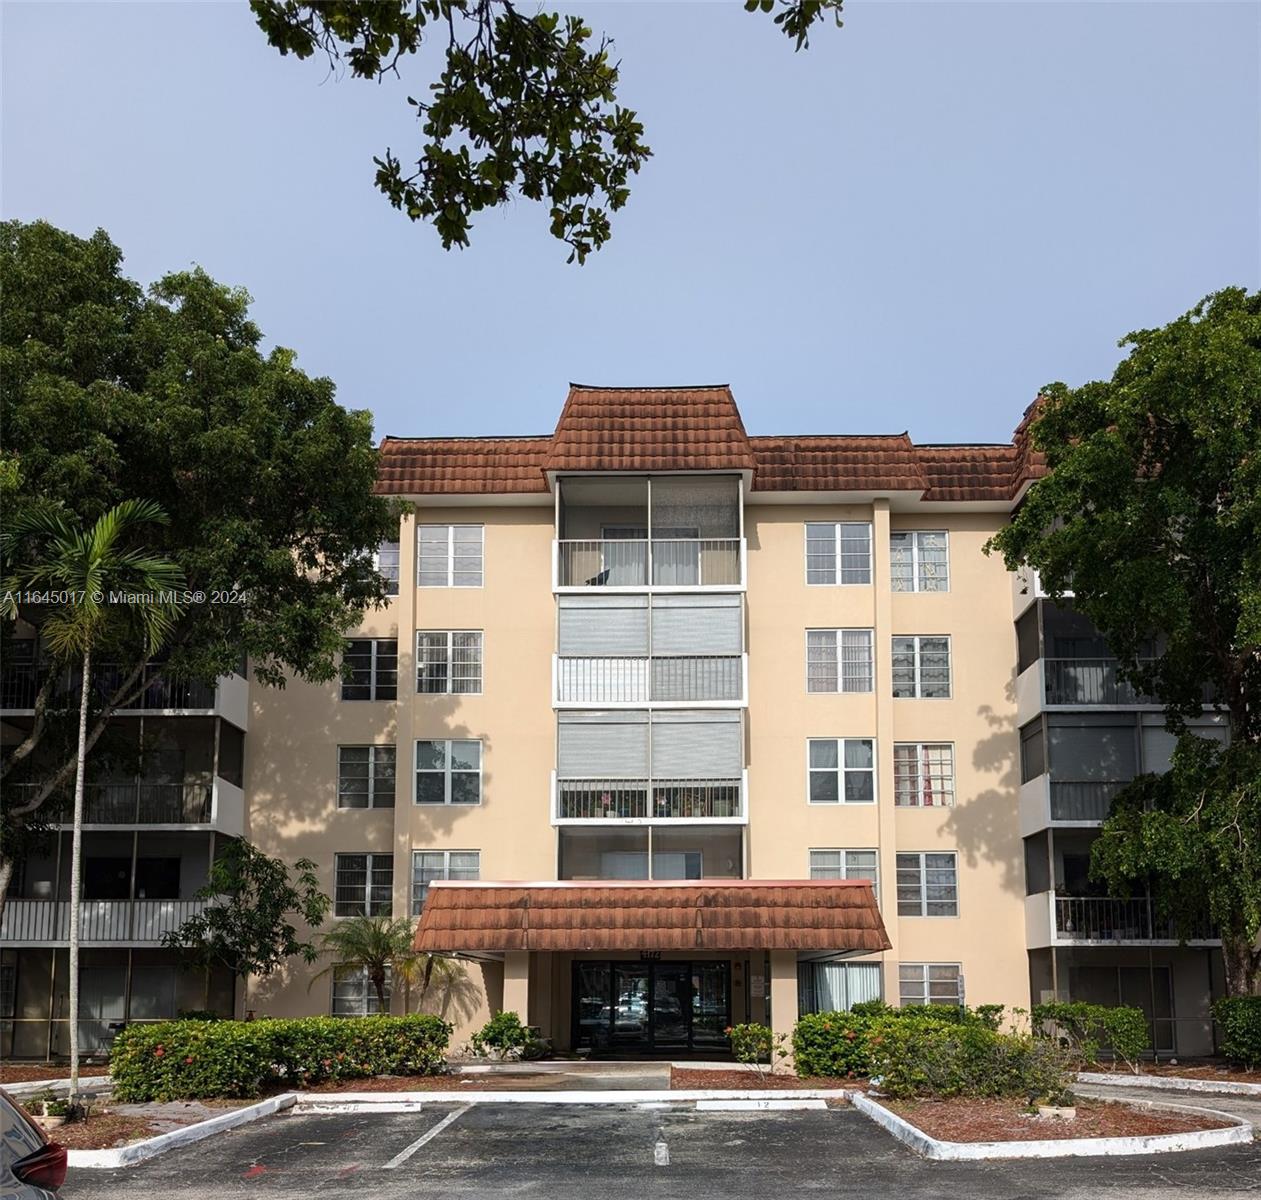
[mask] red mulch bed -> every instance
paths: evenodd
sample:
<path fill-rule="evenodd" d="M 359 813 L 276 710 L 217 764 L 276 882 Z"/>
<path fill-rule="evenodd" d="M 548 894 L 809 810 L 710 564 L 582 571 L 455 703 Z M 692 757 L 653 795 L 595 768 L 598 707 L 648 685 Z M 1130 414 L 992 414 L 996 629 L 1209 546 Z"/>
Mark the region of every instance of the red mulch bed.
<path fill-rule="evenodd" d="M 725 1090 L 764 1090 L 831 1089 L 844 1088 L 858 1090 L 866 1088 L 868 1082 L 864 1079 L 822 1078 L 767 1074 L 752 1071 L 671 1067 L 670 1086 L 672 1090 L 718 1089 Z"/>
<path fill-rule="evenodd" d="M 933 1137 L 946 1141 L 975 1142 L 1140 1136 L 1170 1134 L 1228 1127 L 1230 1122 L 1196 1114 L 1182 1115 L 1166 1111 L 1135 1108 L 1123 1103 L 1078 1099 L 1075 1119 L 1039 1117 L 1025 1113 L 1020 1101 L 954 1098 L 947 1100 L 880 1101 L 887 1107 Z"/>
<path fill-rule="evenodd" d="M 154 1136 L 170 1126 L 156 1126 L 149 1117 L 120 1114 L 107 1111 L 99 1114 L 90 1115 L 86 1121 L 69 1122 L 47 1132 L 49 1139 L 70 1149 L 106 1149 Z"/>
<path fill-rule="evenodd" d="M 68 1064 L 37 1063 L 29 1064 L 0 1063 L 0 1087 L 5 1084 L 68 1078 L 70 1073 Z M 104 1064 L 82 1064 L 80 1068 L 80 1076 L 84 1078 L 108 1074 L 108 1066 Z"/>
<path fill-rule="evenodd" d="M 1209 1063 L 1143 1064 L 1141 1074 L 1224 1082 L 1261 1084 L 1261 1070 L 1255 1069 L 1250 1070 L 1220 1062 Z M 1131 1074 L 1122 1064 L 1110 1068 L 1111 1072 L 1120 1075 Z M 1097 1067 L 1093 1070 L 1109 1069 Z"/>

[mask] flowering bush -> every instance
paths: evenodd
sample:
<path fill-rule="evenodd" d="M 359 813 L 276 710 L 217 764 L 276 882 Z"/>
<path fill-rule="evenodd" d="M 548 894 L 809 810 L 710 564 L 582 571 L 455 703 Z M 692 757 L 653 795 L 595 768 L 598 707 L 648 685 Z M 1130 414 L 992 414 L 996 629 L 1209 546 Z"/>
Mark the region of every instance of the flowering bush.
<path fill-rule="evenodd" d="M 301 1087 L 329 1079 L 366 1077 L 381 1074 L 439 1074 L 445 1067 L 445 1053 L 452 1027 L 434 1015 L 351 1018 L 314 1017 L 290 1020 L 216 1021 L 185 1020 L 127 1026 L 113 1041 L 110 1064 L 114 1098 L 121 1101 L 157 1101 L 220 1097 L 252 1097 L 273 1086 Z"/>

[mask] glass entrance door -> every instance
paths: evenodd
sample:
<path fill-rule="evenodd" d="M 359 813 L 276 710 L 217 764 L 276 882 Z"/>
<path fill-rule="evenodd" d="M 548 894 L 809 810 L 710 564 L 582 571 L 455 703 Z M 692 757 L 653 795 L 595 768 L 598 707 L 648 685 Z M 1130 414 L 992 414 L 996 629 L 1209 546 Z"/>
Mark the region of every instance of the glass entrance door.
<path fill-rule="evenodd" d="M 634 1054 L 660 1054 L 726 1049 L 725 1030 L 730 1023 L 730 963 L 714 961 L 680 962 L 616 962 L 582 961 L 573 963 L 573 1045 L 578 1048 Z"/>

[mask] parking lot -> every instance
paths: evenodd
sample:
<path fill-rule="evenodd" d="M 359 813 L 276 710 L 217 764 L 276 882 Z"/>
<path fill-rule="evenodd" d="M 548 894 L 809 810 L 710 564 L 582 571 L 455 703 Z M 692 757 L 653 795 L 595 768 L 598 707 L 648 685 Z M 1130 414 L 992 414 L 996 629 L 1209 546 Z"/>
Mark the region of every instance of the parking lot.
<path fill-rule="evenodd" d="M 1053 1196 L 1065 1200 L 1256 1196 L 1261 1186 L 1261 1145 L 1142 1158 L 942 1164 L 923 1161 L 852 1109 L 772 1112 L 697 1112 L 692 1104 L 601 1106 L 483 1104 L 430 1104 L 417 1113 L 282 1114 L 129 1168 L 109 1171 L 73 1169 L 62 1195 L 69 1200 L 198 1200 L 223 1197 L 250 1197 L 479 1198 L 515 1197 L 700 1200 L 785 1196 L 935 1198 L 952 1195 L 1009 1200 Z"/>

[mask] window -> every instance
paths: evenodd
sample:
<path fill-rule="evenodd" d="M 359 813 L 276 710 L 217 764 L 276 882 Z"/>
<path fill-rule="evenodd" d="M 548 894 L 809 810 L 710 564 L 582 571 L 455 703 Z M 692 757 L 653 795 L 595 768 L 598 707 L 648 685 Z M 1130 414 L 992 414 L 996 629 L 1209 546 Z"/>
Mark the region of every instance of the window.
<path fill-rule="evenodd" d="M 436 880 L 478 880 L 480 876 L 480 853 L 476 851 L 413 851 L 411 912 L 414 917 L 420 914 L 426 899 L 429 884 Z"/>
<path fill-rule="evenodd" d="M 898 916 L 928 916 L 951 917 L 958 915 L 957 856 L 955 852 L 929 853 L 900 853 L 896 855 Z"/>
<path fill-rule="evenodd" d="M 478 740 L 436 740 L 416 742 L 416 804 L 480 804 L 481 798 L 482 743 Z"/>
<path fill-rule="evenodd" d="M 417 572 L 418 585 L 422 587 L 481 587 L 483 583 L 483 525 L 420 525 L 418 529 Z"/>
<path fill-rule="evenodd" d="M 872 532 L 870 523 L 806 523 L 806 576 L 808 584 L 837 585 L 870 584 L 872 576 Z"/>
<path fill-rule="evenodd" d="M 942 636 L 894 636 L 893 641 L 892 673 L 894 697 L 909 698 L 949 698 L 951 693 L 950 638 Z"/>
<path fill-rule="evenodd" d="M 849 1011 L 855 1003 L 881 999 L 881 969 L 879 963 L 805 962 L 798 965 L 798 1002 L 799 1016 L 815 1012 Z"/>
<path fill-rule="evenodd" d="M 874 803 L 876 798 L 874 777 L 875 767 L 873 739 L 808 739 L 808 756 L 809 776 L 808 799 L 810 804 L 861 803 Z"/>
<path fill-rule="evenodd" d="M 421 694 L 447 693 L 454 694 L 479 694 L 482 690 L 482 633 L 478 631 L 418 631 L 417 636 L 417 692 Z"/>
<path fill-rule="evenodd" d="M 342 917 L 390 915 L 392 908 L 393 858 L 391 854 L 371 854 L 347 853 L 335 855 L 335 893 L 334 916 Z"/>
<path fill-rule="evenodd" d="M 396 749 L 393 745 L 359 745 L 338 747 L 338 808 L 394 808 L 395 792 Z"/>
<path fill-rule="evenodd" d="M 868 629 L 825 629 L 807 631 L 807 691 L 814 693 L 859 693 L 873 691 L 873 676 L 872 631 Z"/>
<path fill-rule="evenodd" d="M 954 802 L 954 775 L 953 746 L 948 743 L 899 743 L 894 745 L 894 801 L 897 806 L 920 807 L 952 806 Z"/>
<path fill-rule="evenodd" d="M 369 978 L 366 966 L 351 964 L 342 964 L 334 966 L 333 977 L 332 1015 L 345 1017 L 366 1016 L 389 1012 L 391 973 L 387 966 L 384 986 L 385 1004 L 382 1008 L 376 989 Z"/>
<path fill-rule="evenodd" d="M 944 531 L 892 532 L 890 539 L 891 561 L 891 590 L 904 592 L 949 591 L 948 534 Z"/>
<path fill-rule="evenodd" d="M 901 963 L 899 967 L 899 1001 L 902 1006 L 931 1004 L 955 1006 L 963 1004 L 963 979 L 959 964 Z"/>
<path fill-rule="evenodd" d="M 809 853 L 810 879 L 815 880 L 848 880 L 863 879 L 872 881 L 873 893 L 879 899 L 877 850 L 811 849 Z"/>
<path fill-rule="evenodd" d="M 352 639 L 346 643 L 343 660 L 349 671 L 349 679 L 343 677 L 341 696 L 343 700 L 395 700 L 397 695 L 397 639 Z"/>
<path fill-rule="evenodd" d="M 375 565 L 378 572 L 386 581 L 386 595 L 395 596 L 399 595 L 400 563 L 400 545 L 398 541 L 387 541 L 381 543 L 375 557 Z"/>
<path fill-rule="evenodd" d="M 1020 729 L 1021 765 L 1021 783 L 1028 782 L 1032 779 L 1045 773 L 1046 769 L 1046 745 L 1042 723 L 1039 718 Z"/>

